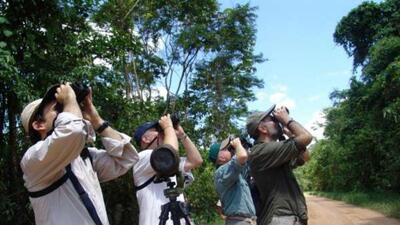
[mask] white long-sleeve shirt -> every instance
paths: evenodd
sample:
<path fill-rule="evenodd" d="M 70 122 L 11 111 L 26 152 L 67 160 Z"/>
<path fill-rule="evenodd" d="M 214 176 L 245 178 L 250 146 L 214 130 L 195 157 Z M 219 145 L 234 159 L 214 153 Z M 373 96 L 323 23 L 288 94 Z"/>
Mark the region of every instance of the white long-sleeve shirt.
<path fill-rule="evenodd" d="M 52 134 L 45 139 L 36 143 L 27 150 L 21 161 L 21 167 L 24 174 L 25 187 L 31 192 L 39 191 L 51 185 L 65 174 L 65 167 L 70 163 L 73 172 L 89 196 L 103 225 L 109 224 L 106 211 L 101 188 L 99 183 L 114 179 L 124 174 L 138 161 L 139 157 L 135 149 L 130 143 L 130 137 L 124 134 L 120 133 L 122 140 L 117 140 L 105 137 L 102 140 L 105 150 L 89 147 L 88 149 L 93 161 L 93 169 L 89 159 L 84 160 L 79 156 L 86 142 L 94 139 L 94 132 L 91 123 L 68 112 L 64 112 L 59 114 L 55 122 L 55 128 Z M 73 186 L 72 182 L 68 179 L 67 181 L 55 190 L 41 197 L 30 199 L 35 216 L 35 221 L 36 225 L 89 225 L 95 224 L 92 219 Z"/>
<path fill-rule="evenodd" d="M 169 188 L 168 187 L 166 182 L 156 183 L 152 182 L 142 189 L 136 191 L 136 194 L 139 207 L 139 225 L 158 225 L 160 221 L 159 217 L 162 211 L 161 206 L 169 202 L 169 199 L 164 196 L 164 190 Z M 143 184 L 156 174 L 154 170 L 151 166 L 150 160 L 151 154 L 153 150 L 144 150 L 139 153 L 139 161 L 134 165 L 133 170 L 133 174 L 134 182 L 135 186 L 139 186 Z M 193 174 L 189 171 L 184 171 L 184 166 L 186 159 L 185 157 L 181 157 L 180 160 L 179 171 L 182 172 L 185 178 L 185 186 L 190 184 L 194 179 Z M 177 201 L 184 202 L 184 197 L 182 193 L 177 197 Z M 166 222 L 166 225 L 172 225 L 173 221 L 169 218 Z M 176 182 L 175 176 L 171 177 L 171 181 Z M 180 219 L 181 224 L 185 224 L 185 219 Z"/>

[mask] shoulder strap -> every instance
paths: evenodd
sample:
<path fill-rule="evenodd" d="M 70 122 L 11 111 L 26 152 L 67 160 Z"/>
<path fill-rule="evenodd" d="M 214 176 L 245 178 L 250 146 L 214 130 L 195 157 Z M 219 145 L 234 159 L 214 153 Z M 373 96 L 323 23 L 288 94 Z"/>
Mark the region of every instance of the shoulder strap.
<path fill-rule="evenodd" d="M 63 176 L 49 186 L 39 191 L 31 192 L 28 191 L 28 196 L 32 198 L 37 198 L 48 194 L 55 190 L 67 181 L 68 177 L 69 178 L 67 173 L 66 172 Z M 93 161 L 92 156 L 91 156 L 87 147 L 85 147 L 81 152 L 80 157 L 84 160 L 87 158 L 89 158 L 92 165 L 93 165 Z"/>
<path fill-rule="evenodd" d="M 80 157 L 84 160 L 87 158 L 89 158 L 92 165 L 93 165 L 93 159 L 87 147 L 85 147 L 81 152 Z"/>
<path fill-rule="evenodd" d="M 39 191 L 31 192 L 28 191 L 28 193 L 29 197 L 33 198 L 37 198 L 48 194 L 55 190 L 67 181 L 68 177 L 68 175 L 66 172 L 63 176 L 46 188 Z"/>
<path fill-rule="evenodd" d="M 96 225 L 103 225 L 92 202 L 87 193 L 79 182 L 78 178 L 76 176 L 72 171 L 71 164 L 68 164 L 66 168 L 66 172 L 63 176 L 46 188 L 39 191 L 33 192 L 28 191 L 28 195 L 33 198 L 41 197 L 50 193 L 55 190 L 63 184 L 69 179 L 70 179 L 74 187 L 86 209 L 87 209 L 91 218 L 92 218 Z M 88 157 L 93 166 L 92 158 L 86 146 L 82 151 L 80 155 L 84 161 Z"/>
<path fill-rule="evenodd" d="M 79 182 L 78 179 L 71 169 L 71 165 L 69 164 L 66 168 L 67 173 L 75 189 L 79 195 L 85 207 L 88 211 L 91 217 L 95 223 L 97 225 L 102 225 L 101 221 L 93 204 L 87 193 Z"/>
<path fill-rule="evenodd" d="M 135 187 L 136 191 L 138 191 L 144 188 L 150 184 L 152 182 L 153 182 L 156 176 L 155 175 L 149 179 L 145 182 L 139 186 L 137 186 Z"/>

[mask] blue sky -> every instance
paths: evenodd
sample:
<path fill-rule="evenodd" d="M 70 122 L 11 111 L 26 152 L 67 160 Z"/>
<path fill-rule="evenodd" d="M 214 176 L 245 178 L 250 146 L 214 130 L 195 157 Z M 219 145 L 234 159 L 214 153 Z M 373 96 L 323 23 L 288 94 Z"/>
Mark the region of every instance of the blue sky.
<path fill-rule="evenodd" d="M 340 90 L 348 88 L 349 80 L 352 75 L 352 58 L 349 58 L 342 47 L 335 44 L 333 40 L 333 35 L 336 26 L 342 17 L 347 15 L 352 10 L 364 1 L 358 0 L 336 0 L 332 1 L 302 0 L 259 0 L 250 2 L 250 6 L 257 6 L 257 39 L 255 52 L 263 54 L 268 61 L 258 65 L 256 76 L 264 80 L 264 89 L 254 89 L 258 100 L 249 104 L 249 110 L 264 110 L 274 103 L 282 105 L 287 105 L 293 118 L 297 120 L 310 129 L 316 120 L 323 122 L 320 112 L 325 108 L 332 105 L 328 95 L 336 89 Z M 221 8 L 232 7 L 239 3 L 243 4 L 249 1 L 229 0 L 221 1 Z M 322 129 L 311 131 L 316 136 L 320 138 L 322 134 Z"/>

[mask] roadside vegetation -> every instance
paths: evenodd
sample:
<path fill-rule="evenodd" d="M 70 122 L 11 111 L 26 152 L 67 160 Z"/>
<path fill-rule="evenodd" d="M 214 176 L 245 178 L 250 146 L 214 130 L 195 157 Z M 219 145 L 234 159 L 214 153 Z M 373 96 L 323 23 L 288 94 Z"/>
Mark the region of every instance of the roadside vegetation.
<path fill-rule="evenodd" d="M 340 200 L 379 211 L 387 215 L 400 218 L 400 158 L 399 154 L 400 132 L 400 6 L 400 0 L 387 0 L 380 2 L 365 2 L 355 8 L 338 23 L 334 35 L 334 41 L 343 48 L 353 60 L 354 70 L 354 75 L 350 80 L 348 89 L 334 91 L 331 95 L 333 106 L 325 110 L 326 120 L 324 135 L 325 139 L 317 141 L 310 149 L 312 158 L 307 165 L 295 172 L 298 177 L 304 190 L 309 191 L 314 194 Z"/>
<path fill-rule="evenodd" d="M 382 213 L 388 216 L 400 219 L 400 193 L 384 192 L 309 192 L 309 194 L 314 195 L 330 198 L 331 199 L 343 201 L 347 203 L 371 209 Z"/>

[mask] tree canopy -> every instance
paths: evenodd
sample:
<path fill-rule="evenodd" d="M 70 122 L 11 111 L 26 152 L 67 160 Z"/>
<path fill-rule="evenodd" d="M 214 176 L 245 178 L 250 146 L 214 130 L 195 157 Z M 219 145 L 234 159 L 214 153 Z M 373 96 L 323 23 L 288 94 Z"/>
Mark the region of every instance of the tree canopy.
<path fill-rule="evenodd" d="M 207 155 L 206 148 L 214 139 L 221 140 L 226 133 L 238 132 L 238 119 L 246 115 L 247 107 L 245 103 L 254 99 L 253 87 L 262 87 L 263 82 L 255 77 L 255 65 L 263 61 L 262 55 L 254 53 L 256 9 L 246 4 L 222 10 L 216 0 L 198 1 L 166 1 L 114 0 L 100 1 L 92 0 L 72 1 L 46 0 L 14 0 L 0 2 L 0 124 L 2 132 L 0 138 L 0 214 L 5 224 L 34 224 L 32 213 L 23 183 L 19 162 L 24 152 L 30 145 L 23 132 L 20 123 L 20 112 L 27 103 L 42 96 L 50 85 L 66 81 L 84 81 L 89 83 L 93 90 L 95 104 L 103 117 L 111 122 L 119 131 L 132 135 L 136 127 L 143 122 L 157 119 L 165 112 L 180 112 L 185 129 L 202 150 L 203 158 Z M 137 224 L 137 209 L 131 173 L 102 186 L 111 224 Z M 196 182 L 188 191 L 189 200 L 193 203 L 194 217 L 199 224 L 209 223 L 215 216 L 213 208 L 216 198 L 212 184 L 213 165 L 207 163 L 195 172 Z M 162 95 L 162 89 L 167 89 L 166 99 Z M 176 87 L 172 83 L 173 79 L 178 81 Z"/>
<path fill-rule="evenodd" d="M 318 143 L 314 149 L 313 155 L 315 159 L 306 169 L 306 175 L 310 181 L 310 188 L 320 190 L 381 190 L 398 191 L 400 187 L 400 158 L 398 154 L 398 148 L 400 129 L 399 123 L 400 105 L 400 0 L 387 0 L 380 3 L 366 2 L 354 9 L 340 21 L 334 34 L 334 40 L 345 49 L 349 56 L 353 56 L 354 69 L 361 68 L 359 77 L 353 76 L 350 81 L 350 88 L 340 91 L 335 91 L 330 95 L 334 103 L 333 107 L 326 109 L 327 121 L 325 132 L 327 139 Z"/>

